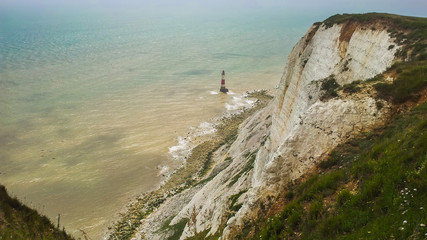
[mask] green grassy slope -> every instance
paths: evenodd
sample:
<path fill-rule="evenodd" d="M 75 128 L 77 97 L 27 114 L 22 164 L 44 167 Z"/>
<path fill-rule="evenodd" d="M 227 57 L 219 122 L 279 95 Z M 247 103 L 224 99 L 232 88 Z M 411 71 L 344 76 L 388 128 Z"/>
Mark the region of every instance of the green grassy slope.
<path fill-rule="evenodd" d="M 8 194 L 5 187 L 0 185 L 0 239 L 36 239 L 51 240 L 74 239 L 69 235 L 67 235 L 64 231 L 60 231 L 56 229 L 47 217 L 41 215 L 36 211 L 24 205 L 18 200 L 15 198 L 11 198 Z"/>
<path fill-rule="evenodd" d="M 245 234 L 249 234 L 255 239 L 427 239 L 427 106 L 425 93 L 427 86 L 427 19 L 386 14 L 371 13 L 351 15 L 347 14 L 333 16 L 324 21 L 325 26 L 352 21 L 363 23 L 379 22 L 389 27 L 389 33 L 399 40 L 406 39 L 401 51 L 397 54 L 403 61 L 388 69 L 386 74 L 394 74 L 396 77 L 392 84 L 384 81 L 383 74 L 367 81 L 376 82 L 373 86 L 377 92 L 377 97 L 388 101 L 393 104 L 395 109 L 401 110 L 418 102 L 425 102 L 406 113 L 396 114 L 384 127 L 361 135 L 337 147 L 330 155 L 328 159 L 318 165 L 318 171 L 307 178 L 290 184 L 283 195 L 285 203 L 280 213 L 260 219 L 255 226 L 249 226 L 236 238 L 246 239 Z"/>
<path fill-rule="evenodd" d="M 380 99 L 388 101 L 393 107 L 394 116 L 384 126 L 371 132 L 366 132 L 334 149 L 326 160 L 322 162 L 309 174 L 289 184 L 271 207 L 260 211 L 256 221 L 246 222 L 244 228 L 233 234 L 232 239 L 427 239 L 427 127 L 427 105 L 426 101 L 427 81 L 427 18 L 419 18 L 377 13 L 336 15 L 314 25 L 319 26 L 323 24 L 328 28 L 336 24 L 356 23 L 365 28 L 386 28 L 390 35 L 396 39 L 396 45 L 402 46 L 395 56 L 402 61 L 395 64 L 384 73 L 364 82 L 360 81 L 341 86 L 331 79 L 322 85 L 323 90 L 332 90 L 322 101 L 339 96 L 336 91 L 340 90 L 349 94 L 358 92 L 363 88 L 374 89 L 372 95 Z M 206 230 L 189 239 L 205 239 Z M 385 80 L 385 76 L 392 76 L 396 79 L 391 83 Z M 217 234 L 208 239 L 217 239 L 223 230 L 219 230 Z M 408 112 L 409 108 L 420 102 L 425 102 Z M 380 100 L 376 102 L 378 109 L 384 106 Z"/>
<path fill-rule="evenodd" d="M 290 185 L 285 197 L 288 202 L 280 214 L 261 221 L 255 235 L 257 239 L 425 239 L 427 232 L 427 166 L 427 103 L 424 103 L 403 116 L 395 117 L 386 127 L 362 135 L 340 146 L 333 151 L 328 160 L 318 166 L 324 170 L 310 177 L 302 183 Z"/>

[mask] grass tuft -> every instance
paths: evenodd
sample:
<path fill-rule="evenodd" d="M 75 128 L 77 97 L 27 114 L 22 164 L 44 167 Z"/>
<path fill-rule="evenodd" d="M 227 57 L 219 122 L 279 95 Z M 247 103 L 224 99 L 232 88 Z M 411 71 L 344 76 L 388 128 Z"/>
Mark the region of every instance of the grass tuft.
<path fill-rule="evenodd" d="M 17 198 L 13 198 L 9 196 L 5 187 L 0 184 L 0 239 L 41 239 L 52 240 L 75 239 L 62 230 L 57 229 L 47 217 L 40 215 L 37 211 L 30 208 L 20 202 Z"/>
<path fill-rule="evenodd" d="M 314 174 L 302 183 L 290 185 L 288 191 L 294 193 L 286 197 L 290 202 L 285 207 L 281 213 L 259 222 L 260 229 L 255 232 L 256 239 L 417 239 L 423 239 L 427 233 L 427 229 L 419 226 L 427 221 L 427 214 L 425 202 L 427 194 L 427 102 L 418 106 L 404 116 L 397 116 L 385 127 L 359 136 L 336 148 L 329 156 L 333 164 L 324 166 L 325 174 Z M 330 203 L 327 207 L 324 203 L 327 198 Z M 330 168 L 338 164 L 340 168 Z M 350 189 L 346 186 L 356 186 Z"/>
<path fill-rule="evenodd" d="M 426 87 L 427 87 L 427 61 L 417 62 L 419 63 L 409 65 L 406 63 L 401 63 L 395 66 L 396 69 L 404 69 L 402 72 L 393 83 L 378 83 L 374 85 L 379 97 L 397 104 L 402 103 L 409 100 L 417 101 L 419 97 L 418 92 Z"/>

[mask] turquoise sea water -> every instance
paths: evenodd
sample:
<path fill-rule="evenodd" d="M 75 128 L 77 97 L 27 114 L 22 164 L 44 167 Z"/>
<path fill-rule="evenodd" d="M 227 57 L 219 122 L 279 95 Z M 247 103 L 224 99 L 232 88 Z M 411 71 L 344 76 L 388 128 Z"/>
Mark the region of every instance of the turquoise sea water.
<path fill-rule="evenodd" d="M 98 239 L 114 216 L 134 195 L 155 188 L 161 180 L 158 166 L 178 166 L 169 151 L 189 129 L 222 114 L 248 90 L 273 87 L 279 82 L 288 54 L 292 47 L 305 32 L 312 21 L 293 18 L 282 13 L 249 12 L 229 14 L 203 13 L 171 13 L 159 14 L 135 12 L 123 14 L 90 10 L 61 12 L 24 9 L 0 10 L 0 181 L 15 195 L 55 221 L 56 214 L 61 213 L 61 224 L 77 237 L 82 229 L 94 239 Z M 220 75 L 223 68 L 226 72 L 227 87 L 233 91 L 234 95 L 212 94 L 219 90 Z"/>

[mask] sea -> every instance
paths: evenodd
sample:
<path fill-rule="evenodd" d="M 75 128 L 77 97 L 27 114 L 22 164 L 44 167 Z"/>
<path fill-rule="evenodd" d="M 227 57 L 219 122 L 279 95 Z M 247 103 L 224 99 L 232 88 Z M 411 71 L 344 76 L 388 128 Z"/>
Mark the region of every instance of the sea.
<path fill-rule="evenodd" d="M 253 103 L 244 97 L 246 92 L 256 89 L 274 89 L 282 75 L 287 57 L 293 46 L 307 30 L 314 20 L 278 11 L 183 11 L 154 12 L 141 10 L 123 11 L 92 9 L 61 9 L 27 8 L 22 6 L 9 9 L 0 7 L 0 184 L 5 185 L 11 194 L 50 218 L 55 224 L 60 213 L 60 226 L 76 237 L 81 237 L 84 231 L 91 239 L 101 239 L 108 226 L 135 196 L 158 187 L 166 174 L 183 163 L 180 157 L 188 145 L 187 137 L 193 132 L 202 135 L 214 132 L 212 120 Z M 231 94 L 219 93 L 221 71 L 225 69 L 226 85 Z"/>

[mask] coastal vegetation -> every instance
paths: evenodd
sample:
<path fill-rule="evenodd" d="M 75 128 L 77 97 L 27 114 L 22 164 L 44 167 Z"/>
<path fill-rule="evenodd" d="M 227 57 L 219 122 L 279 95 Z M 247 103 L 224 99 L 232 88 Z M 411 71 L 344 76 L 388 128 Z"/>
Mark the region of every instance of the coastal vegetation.
<path fill-rule="evenodd" d="M 75 239 L 66 233 L 64 229 L 60 230 L 54 227 L 51 221 L 45 216 L 44 216 L 20 202 L 18 199 L 10 197 L 5 187 L 0 184 L 0 239 L 26 239 L 30 240 L 34 239 L 53 240 L 68 240 Z"/>
<path fill-rule="evenodd" d="M 383 73 L 365 81 L 357 81 L 341 86 L 336 81 L 333 75 L 318 82 L 321 93 L 320 100 L 325 101 L 336 97 L 343 98 L 347 95 L 361 93 L 376 97 L 376 108 L 390 107 L 391 118 L 380 127 L 352 138 L 332 150 L 326 158 L 301 177 L 287 184 L 278 198 L 268 208 L 261 208 L 255 221 L 246 221 L 243 228 L 232 234 L 233 239 L 424 239 L 427 235 L 427 216 L 425 199 L 427 199 L 427 105 L 426 100 L 427 78 L 427 43 L 427 19 L 374 13 L 368 14 L 352 14 L 336 15 L 320 23 L 315 24 L 318 28 L 322 23 L 329 27 L 335 24 L 353 22 L 362 23 L 372 28 L 379 22 L 388 28 L 389 34 L 395 37 L 396 45 L 391 45 L 389 49 L 401 46 L 395 57 L 401 59 Z M 203 239 L 208 231 L 196 235 L 193 239 Z M 230 209 L 234 209 L 235 199 L 233 194 Z"/>
<path fill-rule="evenodd" d="M 324 93 L 320 96 L 320 100 L 322 101 L 326 101 L 333 98 L 338 96 L 337 90 L 340 86 L 336 81 L 334 75 L 332 75 L 327 78 L 321 81 L 321 88 L 320 88 L 323 92 Z"/>
<path fill-rule="evenodd" d="M 268 204 L 261 203 L 256 218 L 244 223 L 243 228 L 231 235 L 234 239 L 425 239 L 427 235 L 427 213 L 426 209 L 427 189 L 427 105 L 426 100 L 427 78 L 427 19 L 374 13 L 360 15 L 356 14 L 336 15 L 314 25 L 331 27 L 335 24 L 353 22 L 364 24 L 374 29 L 380 21 L 396 39 L 396 44 L 390 45 L 388 50 L 401 47 L 396 56 L 399 61 L 383 73 L 365 81 L 356 81 L 340 86 L 333 75 L 319 81 L 320 100 L 326 102 L 333 98 L 359 94 L 374 97 L 376 109 L 389 108 L 387 121 L 370 131 L 364 131 L 342 143 L 321 158 L 319 163 L 297 179 L 283 184 L 276 199 L 268 199 Z M 135 236 L 142 221 L 169 199 L 192 188 L 200 189 L 234 160 L 228 154 L 221 155 L 222 164 L 214 162 L 216 154 L 224 153 L 238 137 L 239 126 L 249 117 L 269 103 L 272 98 L 266 91 L 250 92 L 247 97 L 257 99 L 255 105 L 236 114 L 224 117 L 217 127 L 216 135 L 195 146 L 182 167 L 177 169 L 159 189 L 144 194 L 131 203 L 115 224 L 109 228 L 109 239 L 129 239 Z M 12 236 L 16 238 L 71 239 L 66 233 L 55 229 L 46 217 L 41 217 L 34 211 L 24 206 L 15 199 L 8 198 L 4 188 L 0 192 L 2 204 L 0 210 L 0 239 Z M 218 239 L 226 226 L 226 222 L 244 206 L 240 200 L 249 190 L 239 190 L 226 198 L 227 211 L 220 228 L 214 235 L 206 236 L 211 229 L 204 229 L 188 239 Z M 166 239 L 179 239 L 187 224 L 196 222 L 197 212 L 193 211 L 188 217 L 170 226 L 174 216 L 169 215 L 166 221 L 161 223 L 161 231 L 168 233 Z M 244 165 L 226 182 L 230 188 L 243 176 L 253 170 L 258 150 L 244 152 Z M 265 144 L 269 136 L 265 136 L 260 143 Z M 24 221 L 32 224 L 25 227 Z M 350 70 L 346 65 L 344 71 Z"/>
<path fill-rule="evenodd" d="M 383 26 L 394 39 L 396 43 L 389 46 L 388 50 L 399 48 L 395 55 L 399 60 L 385 72 L 365 81 L 356 81 L 340 86 L 333 75 L 317 82 L 321 94 L 319 100 L 326 102 L 333 98 L 344 98 L 349 95 L 365 94 L 375 97 L 377 110 L 387 106 L 390 110 L 391 119 L 382 126 L 370 132 L 364 132 L 340 145 L 308 173 L 288 184 L 279 198 L 272 202 L 272 206 L 261 206 L 258 218 L 253 221 L 245 223 L 244 228 L 231 235 L 237 239 L 361 239 L 382 239 L 423 238 L 426 233 L 426 214 L 423 199 L 426 199 L 426 165 L 427 133 L 425 90 L 427 85 L 426 72 L 426 29 L 427 24 L 426 19 L 399 16 L 387 14 L 370 13 L 361 15 L 335 15 L 321 23 L 315 24 L 318 28 L 323 23 L 327 28 L 335 24 L 353 22 L 372 29 Z M 163 187 L 162 191 L 168 198 L 189 188 L 206 184 L 218 174 L 212 162 L 213 156 L 221 148 L 225 148 L 233 143 L 237 137 L 239 125 L 254 112 L 266 105 L 269 99 L 261 93 L 256 98 L 260 99 L 256 107 L 225 119 L 218 127 L 217 138 L 206 141 L 195 147 L 185 166 L 177 171 Z M 112 239 L 127 239 L 133 236 L 140 221 L 167 199 L 163 195 L 155 191 L 139 199 L 114 227 Z M 246 164 L 230 181 L 228 187 L 234 184 L 246 172 L 252 170 L 257 151 L 245 153 Z M 178 239 L 186 225 L 184 220 L 169 227 L 170 220 L 161 230 L 174 232 L 168 239 Z M 246 190 L 233 194 L 228 201 L 230 218 L 243 206 L 237 201 Z M 207 236 L 209 229 L 198 233 L 189 239 L 217 239 L 226 225 L 222 224 L 219 230 L 213 235 Z M 348 62 L 344 66 L 343 71 L 349 71 Z M 190 215 L 188 222 L 195 222 Z M 407 110 L 417 105 L 411 112 Z"/>
<path fill-rule="evenodd" d="M 359 92 L 361 88 L 358 85 L 362 82 L 360 81 L 354 81 L 354 82 L 347 84 L 343 86 L 343 92 L 349 93 L 350 94 L 354 93 Z"/>
<path fill-rule="evenodd" d="M 391 101 L 396 104 L 402 103 L 409 100 L 417 101 L 421 97 L 420 90 L 424 89 L 427 85 L 427 61 L 423 60 L 424 61 L 416 61 L 408 63 L 406 62 L 399 63 L 392 66 L 391 71 L 395 70 L 396 72 L 400 72 L 396 80 L 391 83 L 380 82 L 374 85 L 374 86 L 377 91 L 379 96 L 384 99 Z"/>
<path fill-rule="evenodd" d="M 244 239 L 250 236 L 254 239 L 424 239 L 427 235 L 427 215 L 425 201 L 427 197 L 427 105 L 426 101 L 427 73 L 426 61 L 427 19 L 373 13 L 361 15 L 336 15 L 323 22 L 328 28 L 337 23 L 352 21 L 371 23 L 375 21 L 388 21 L 392 31 L 406 29 L 406 35 L 399 35 L 396 41 L 407 40 L 397 55 L 407 60 L 396 63 L 384 73 L 364 82 L 357 81 L 340 87 L 333 84 L 332 76 L 322 82 L 321 89 L 325 92 L 321 99 L 326 100 L 344 93 L 351 94 L 362 91 L 376 91 L 377 100 L 377 108 L 382 108 L 384 100 L 391 103 L 393 117 L 382 126 L 369 132 L 364 132 L 335 148 L 324 161 L 320 162 L 311 172 L 294 181 L 289 183 L 276 205 L 281 205 L 281 211 L 274 213 L 267 212 L 256 223 L 247 225 L 235 238 Z M 386 81 L 386 76 L 393 76 L 394 82 Z"/>
<path fill-rule="evenodd" d="M 423 239 L 427 233 L 425 225 L 427 221 L 427 213 L 425 203 L 427 196 L 427 102 L 416 107 L 410 112 L 393 118 L 385 126 L 363 134 L 337 147 L 324 162 L 318 165 L 316 173 L 308 176 L 303 180 L 289 183 L 283 198 L 286 202 L 284 209 L 277 215 L 269 216 L 258 222 L 253 233 L 253 239 L 391 239 Z M 247 232 L 243 232 L 239 239 L 245 239 Z"/>
<path fill-rule="evenodd" d="M 314 23 L 318 26 L 323 23 L 327 29 L 335 24 L 339 24 L 349 22 L 364 24 L 368 26 L 372 24 L 371 29 L 375 30 L 373 23 L 380 23 L 384 26 L 387 26 L 389 34 L 396 39 L 396 44 L 404 47 L 397 52 L 397 56 L 403 59 L 410 60 L 418 59 L 419 60 L 427 60 L 427 18 L 403 16 L 383 13 L 368 13 L 364 14 L 337 14 L 330 17 L 322 22 Z M 394 48 L 396 45 L 390 45 L 390 48 Z"/>

